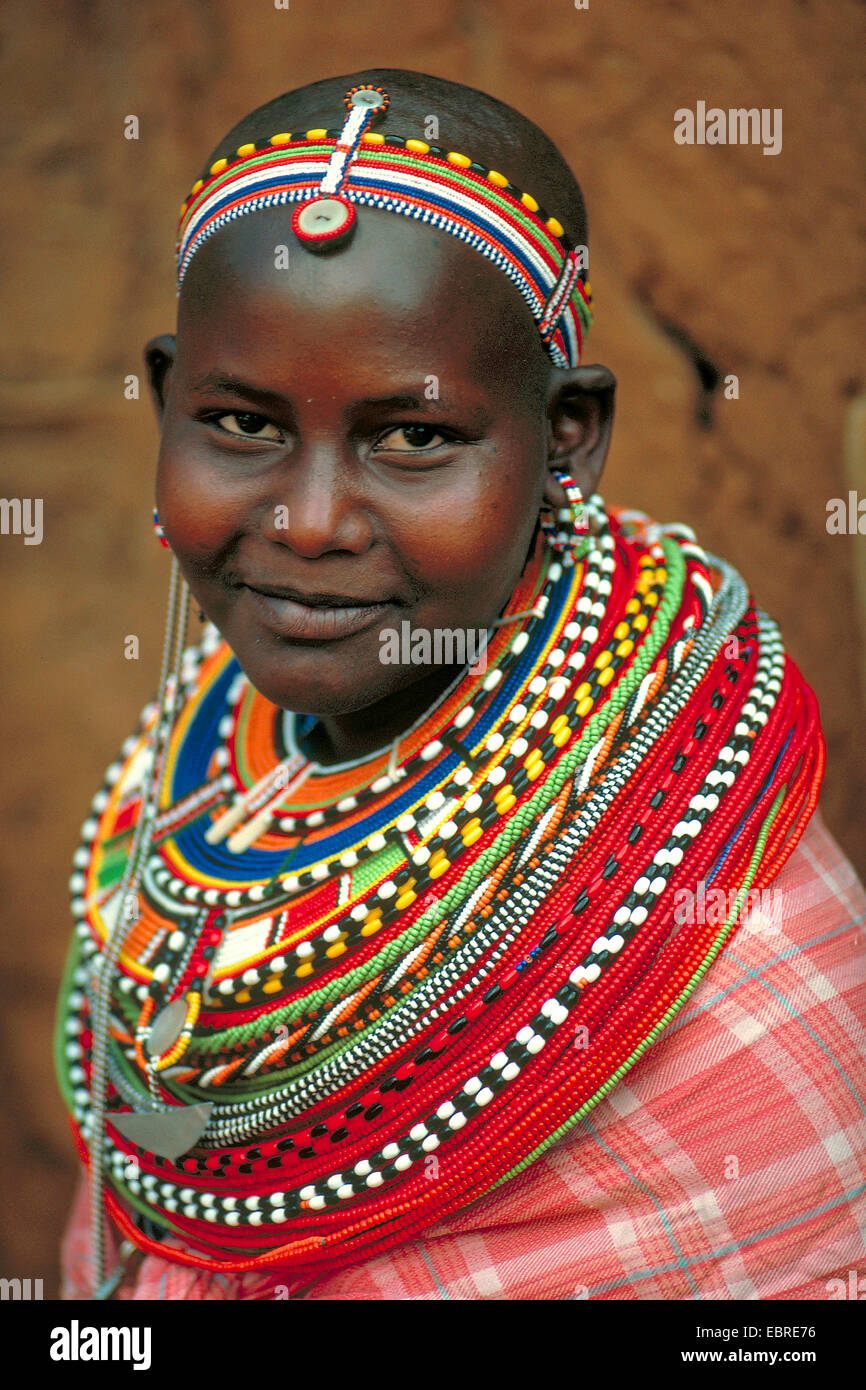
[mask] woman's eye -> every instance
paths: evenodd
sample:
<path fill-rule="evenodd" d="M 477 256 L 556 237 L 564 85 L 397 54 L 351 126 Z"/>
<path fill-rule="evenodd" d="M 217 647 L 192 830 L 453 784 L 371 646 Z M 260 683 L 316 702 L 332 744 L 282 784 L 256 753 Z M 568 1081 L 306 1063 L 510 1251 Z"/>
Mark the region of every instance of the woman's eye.
<path fill-rule="evenodd" d="M 376 449 L 391 452 L 416 452 L 430 448 L 432 442 L 445 443 L 445 437 L 431 425 L 414 424 L 395 428 L 386 432 L 377 440 Z"/>
<path fill-rule="evenodd" d="M 280 430 L 264 416 L 248 412 L 233 412 L 211 417 L 225 432 L 241 437 L 269 440 L 280 441 L 282 437 Z M 234 422 L 237 428 L 230 427 L 226 422 Z"/>

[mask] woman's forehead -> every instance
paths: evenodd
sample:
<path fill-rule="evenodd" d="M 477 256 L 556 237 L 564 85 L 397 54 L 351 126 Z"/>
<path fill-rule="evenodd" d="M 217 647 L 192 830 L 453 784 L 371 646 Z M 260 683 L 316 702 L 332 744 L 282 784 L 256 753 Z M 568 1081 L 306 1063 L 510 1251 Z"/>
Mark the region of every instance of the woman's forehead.
<path fill-rule="evenodd" d="M 525 374 L 528 354 L 544 368 L 548 365 L 530 313 L 497 269 L 445 233 L 372 210 L 363 210 L 353 242 L 328 254 L 310 252 L 289 235 L 286 214 L 278 207 L 229 224 L 203 245 L 191 263 L 181 294 L 178 321 L 180 350 L 196 355 L 210 351 L 224 337 L 246 352 L 298 356 L 310 351 L 331 358 L 333 348 L 383 364 L 399 354 L 412 371 L 434 372 L 439 368 L 509 378 L 517 363 Z"/>

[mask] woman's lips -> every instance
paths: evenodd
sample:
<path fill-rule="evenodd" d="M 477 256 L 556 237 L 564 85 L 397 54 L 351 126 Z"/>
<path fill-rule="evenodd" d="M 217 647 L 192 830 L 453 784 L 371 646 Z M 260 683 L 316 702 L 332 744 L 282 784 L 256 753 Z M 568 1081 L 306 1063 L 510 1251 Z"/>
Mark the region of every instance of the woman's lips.
<path fill-rule="evenodd" d="M 336 641 L 364 630 L 378 621 L 391 605 L 385 602 L 355 606 L 325 607 L 311 607 L 291 599 L 265 593 L 244 585 L 257 611 L 271 629 L 283 638 L 324 643 Z"/>

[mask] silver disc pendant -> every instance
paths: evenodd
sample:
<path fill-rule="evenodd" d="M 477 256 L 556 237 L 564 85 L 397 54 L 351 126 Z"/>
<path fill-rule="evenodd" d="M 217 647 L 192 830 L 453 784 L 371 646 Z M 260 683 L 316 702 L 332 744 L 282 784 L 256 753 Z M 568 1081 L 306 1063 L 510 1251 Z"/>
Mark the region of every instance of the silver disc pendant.
<path fill-rule="evenodd" d="M 157 1058 L 170 1049 L 178 1039 L 186 1019 L 189 1005 L 186 999 L 176 999 L 159 1011 L 154 1020 L 145 1044 L 147 1051 L 152 1058 Z"/>
<path fill-rule="evenodd" d="M 302 243 L 311 249 L 328 249 L 343 242 L 354 230 L 357 221 L 354 205 L 343 197 L 325 197 L 317 196 L 302 204 L 297 205 L 291 219 L 292 230 Z"/>
<path fill-rule="evenodd" d="M 196 1144 L 206 1128 L 213 1106 L 212 1101 L 193 1105 L 172 1107 L 159 1112 L 110 1115 L 107 1120 L 123 1136 L 138 1147 L 159 1156 L 173 1160 L 185 1153 Z"/>

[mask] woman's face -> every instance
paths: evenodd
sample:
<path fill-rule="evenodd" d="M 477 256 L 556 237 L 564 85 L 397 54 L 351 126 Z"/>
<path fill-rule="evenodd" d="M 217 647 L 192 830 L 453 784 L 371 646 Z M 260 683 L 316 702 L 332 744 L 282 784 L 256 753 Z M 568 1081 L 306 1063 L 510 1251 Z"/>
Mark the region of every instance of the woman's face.
<path fill-rule="evenodd" d="M 203 246 L 191 261 L 180 302 L 176 355 L 167 373 L 157 492 L 160 520 L 199 606 L 227 640 L 253 685 L 277 706 L 325 716 L 362 710 L 431 675 L 428 667 L 382 662 L 384 629 L 485 629 L 505 606 L 524 565 L 542 502 L 548 447 L 545 395 L 551 371 L 530 315 L 501 272 L 452 237 L 387 214 L 364 210 L 350 245 L 325 255 L 308 252 L 290 235 L 286 211 L 274 209 L 232 223 Z"/>

